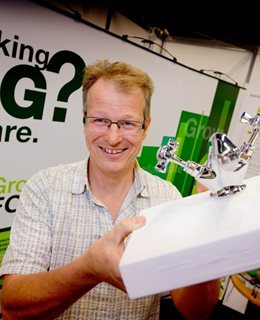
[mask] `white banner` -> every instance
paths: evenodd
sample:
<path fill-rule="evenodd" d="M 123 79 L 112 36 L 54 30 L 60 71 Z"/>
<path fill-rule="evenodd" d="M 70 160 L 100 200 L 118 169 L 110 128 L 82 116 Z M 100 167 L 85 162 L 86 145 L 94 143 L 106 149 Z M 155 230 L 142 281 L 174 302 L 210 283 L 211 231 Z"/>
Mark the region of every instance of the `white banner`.
<path fill-rule="evenodd" d="M 109 34 L 30 2 L 1 1 L 0 6 L 0 157 L 1 161 L 0 182 L 0 229 L 10 226 L 20 192 L 25 182 L 37 171 L 48 166 L 75 161 L 87 156 L 82 127 L 82 103 L 80 83 L 80 74 L 84 65 L 94 62 L 99 59 L 123 60 L 139 67 L 148 73 L 154 81 L 155 91 L 152 103 L 152 124 L 145 146 L 160 146 L 163 136 L 173 136 L 176 132 L 182 110 L 205 115 L 209 115 L 218 83 L 217 79 L 212 78 L 175 63 Z"/>

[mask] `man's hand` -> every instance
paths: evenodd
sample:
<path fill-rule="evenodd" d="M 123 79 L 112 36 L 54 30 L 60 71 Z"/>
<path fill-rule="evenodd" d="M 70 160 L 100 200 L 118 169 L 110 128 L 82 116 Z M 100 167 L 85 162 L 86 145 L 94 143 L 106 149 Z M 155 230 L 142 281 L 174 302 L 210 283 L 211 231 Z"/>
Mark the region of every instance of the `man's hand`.
<path fill-rule="evenodd" d="M 119 269 L 119 263 L 125 248 L 124 243 L 125 238 L 136 229 L 142 227 L 145 223 L 145 216 L 137 216 L 135 217 L 127 218 L 123 220 L 119 223 L 109 232 L 103 236 L 93 244 L 89 251 L 86 253 L 90 260 L 91 269 L 92 273 L 97 280 L 97 282 L 102 282 L 104 281 L 124 291 L 125 291 L 125 287 L 123 283 Z"/>
<path fill-rule="evenodd" d="M 197 181 L 197 189 L 199 193 L 204 192 L 209 190 L 206 186 L 201 183 Z"/>
<path fill-rule="evenodd" d="M 220 289 L 220 280 L 213 280 L 191 286 L 174 290 L 171 293 L 172 301 L 173 299 L 175 305 L 182 315 L 188 320 L 203 320 L 207 319 L 212 312 L 218 301 Z"/>

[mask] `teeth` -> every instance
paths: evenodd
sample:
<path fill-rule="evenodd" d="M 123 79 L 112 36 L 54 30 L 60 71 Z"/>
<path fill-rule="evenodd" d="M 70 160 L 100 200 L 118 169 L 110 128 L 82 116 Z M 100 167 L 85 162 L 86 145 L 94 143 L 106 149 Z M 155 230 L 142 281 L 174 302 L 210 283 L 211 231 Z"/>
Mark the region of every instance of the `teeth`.
<path fill-rule="evenodd" d="M 117 150 L 113 149 L 104 149 L 105 151 L 106 152 L 110 154 L 118 154 L 122 152 L 124 150 L 120 149 L 115 149 Z"/>

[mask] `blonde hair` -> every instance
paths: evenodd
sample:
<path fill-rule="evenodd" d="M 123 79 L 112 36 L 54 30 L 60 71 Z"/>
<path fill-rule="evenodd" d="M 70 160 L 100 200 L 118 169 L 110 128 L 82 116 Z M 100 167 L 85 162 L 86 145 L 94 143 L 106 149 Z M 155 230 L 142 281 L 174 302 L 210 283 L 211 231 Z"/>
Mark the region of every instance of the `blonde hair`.
<path fill-rule="evenodd" d="M 126 91 L 124 92 L 129 92 L 137 87 L 141 89 L 144 95 L 145 102 L 144 109 L 144 116 L 147 120 L 150 116 L 150 112 L 151 98 L 153 93 L 154 87 L 153 83 L 149 75 L 138 68 L 131 65 L 127 63 L 120 61 L 115 62 L 111 63 L 107 60 L 101 60 L 94 64 L 89 65 L 84 69 L 83 80 L 83 111 L 87 112 L 87 98 L 88 92 L 92 85 L 100 78 L 113 81 L 120 89 Z"/>

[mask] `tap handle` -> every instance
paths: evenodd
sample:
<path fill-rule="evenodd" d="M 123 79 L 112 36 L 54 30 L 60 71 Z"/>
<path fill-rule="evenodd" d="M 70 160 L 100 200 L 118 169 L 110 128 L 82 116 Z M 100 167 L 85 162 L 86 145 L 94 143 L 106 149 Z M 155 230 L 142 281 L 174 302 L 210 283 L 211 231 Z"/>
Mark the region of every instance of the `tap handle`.
<path fill-rule="evenodd" d="M 255 117 L 253 117 L 249 114 L 246 112 L 245 112 L 241 115 L 240 122 L 243 123 L 249 124 L 255 129 L 259 129 L 260 125 L 260 115 L 258 112 Z"/>
<path fill-rule="evenodd" d="M 159 172 L 161 172 L 165 173 L 167 169 L 168 164 L 172 157 L 174 153 L 178 148 L 178 143 L 177 141 L 173 139 L 169 139 L 167 145 L 161 146 L 157 152 L 157 160 L 159 160 L 155 167 Z"/>
<path fill-rule="evenodd" d="M 242 147 L 240 149 L 241 153 L 240 154 L 241 161 L 240 163 L 241 165 L 245 165 L 249 163 L 251 159 L 254 149 L 254 145 L 258 136 L 260 127 L 260 115 L 258 112 L 255 117 L 253 117 L 247 113 L 245 112 L 244 112 L 241 117 L 240 122 L 250 124 L 253 128 L 251 135 L 248 140 L 248 141 L 243 143 Z"/>

